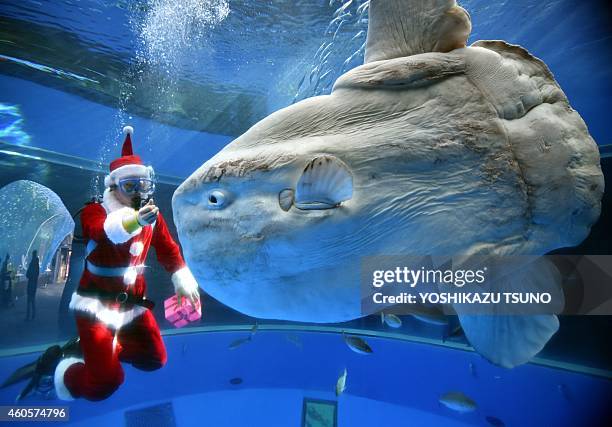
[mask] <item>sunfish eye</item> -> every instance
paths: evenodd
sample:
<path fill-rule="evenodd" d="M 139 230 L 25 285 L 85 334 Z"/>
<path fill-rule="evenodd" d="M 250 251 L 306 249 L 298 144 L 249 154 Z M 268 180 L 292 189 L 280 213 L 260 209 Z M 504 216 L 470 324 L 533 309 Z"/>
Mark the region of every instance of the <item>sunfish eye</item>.
<path fill-rule="evenodd" d="M 285 211 L 289 211 L 294 201 L 294 190 L 292 189 L 283 189 L 279 194 L 279 204 L 282 210 Z"/>
<path fill-rule="evenodd" d="M 221 190 L 211 190 L 207 196 L 207 207 L 210 209 L 220 209 L 224 208 L 227 204 L 228 196 Z"/>

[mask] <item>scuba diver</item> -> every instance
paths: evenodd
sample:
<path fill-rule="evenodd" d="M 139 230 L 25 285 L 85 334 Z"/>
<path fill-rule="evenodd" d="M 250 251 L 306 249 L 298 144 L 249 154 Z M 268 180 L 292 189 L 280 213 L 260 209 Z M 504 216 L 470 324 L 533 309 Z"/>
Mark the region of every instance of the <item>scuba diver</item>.
<path fill-rule="evenodd" d="M 133 129 L 127 125 L 124 129 L 125 137 L 121 157 L 111 162 L 109 175 L 104 178 L 105 191 L 101 202 L 95 201 L 87 204 L 81 212 L 82 233 L 86 243 L 85 267 L 77 290 L 73 295 L 69 306 L 75 313 L 79 337 L 71 340 L 63 346 L 52 346 L 36 361 L 17 370 L 1 387 L 4 387 L 29 378 L 29 383 L 16 399 L 20 400 L 34 389 L 66 401 L 81 397 L 93 401 L 105 399 L 117 390 L 124 380 L 124 373 L 120 362 L 126 362 L 141 370 L 150 371 L 161 368 L 166 362 L 166 352 L 157 323 L 151 311 L 155 304 L 145 296 L 146 286 L 143 274 L 144 265 L 150 245 L 155 247 L 158 260 L 170 274 L 179 303 L 185 299 L 195 306 L 200 303 L 197 282 L 183 260 L 179 247 L 172 238 L 162 215 L 152 198 L 155 188 L 153 169 L 143 165 L 139 156 L 133 154 L 131 136 Z"/>

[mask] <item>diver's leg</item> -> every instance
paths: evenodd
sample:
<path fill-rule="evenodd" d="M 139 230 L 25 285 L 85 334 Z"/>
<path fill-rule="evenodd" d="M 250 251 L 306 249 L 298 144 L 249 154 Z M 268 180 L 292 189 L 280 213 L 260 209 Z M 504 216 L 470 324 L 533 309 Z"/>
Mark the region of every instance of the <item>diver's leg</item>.
<path fill-rule="evenodd" d="M 135 367 L 142 370 L 149 371 L 158 369 L 165 365 L 167 358 L 165 347 L 156 321 L 150 310 L 148 310 L 120 330 L 118 334 L 118 340 L 121 346 L 119 357 L 121 361 L 130 363 Z"/>
<path fill-rule="evenodd" d="M 84 359 L 70 358 L 61 361 L 55 371 L 55 384 L 58 397 L 66 399 L 81 397 L 93 401 L 105 399 L 115 392 L 124 381 L 124 373 L 113 344 L 114 334 L 104 323 L 88 317 L 77 315 L 76 319 L 80 340 L 80 345 Z"/>

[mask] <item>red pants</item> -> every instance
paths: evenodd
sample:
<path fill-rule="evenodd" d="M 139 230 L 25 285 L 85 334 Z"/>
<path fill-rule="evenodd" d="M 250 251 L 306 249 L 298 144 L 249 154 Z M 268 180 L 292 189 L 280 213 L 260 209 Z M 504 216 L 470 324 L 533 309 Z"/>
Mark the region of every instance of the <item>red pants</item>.
<path fill-rule="evenodd" d="M 114 332 L 104 324 L 94 319 L 76 314 L 76 321 L 85 363 L 75 363 L 68 368 L 64 375 L 64 383 L 74 398 L 82 397 L 89 400 L 101 400 L 110 396 L 123 383 L 124 373 L 120 362 L 126 362 L 141 370 L 152 371 L 160 368 L 166 363 L 167 357 L 165 347 L 160 334 L 159 328 L 152 314 L 149 310 L 121 328 L 117 334 L 117 343 L 113 349 Z"/>

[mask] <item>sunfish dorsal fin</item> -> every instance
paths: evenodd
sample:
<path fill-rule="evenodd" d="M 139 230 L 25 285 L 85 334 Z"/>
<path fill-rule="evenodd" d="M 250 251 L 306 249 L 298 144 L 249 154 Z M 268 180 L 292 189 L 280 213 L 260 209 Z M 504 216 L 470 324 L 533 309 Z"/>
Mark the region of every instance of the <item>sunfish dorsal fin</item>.
<path fill-rule="evenodd" d="M 365 63 L 431 52 L 447 52 L 466 46 L 467 39 L 471 31 L 471 22 L 469 14 L 453 0 L 370 0 L 369 12 L 368 33 L 365 54 Z"/>

